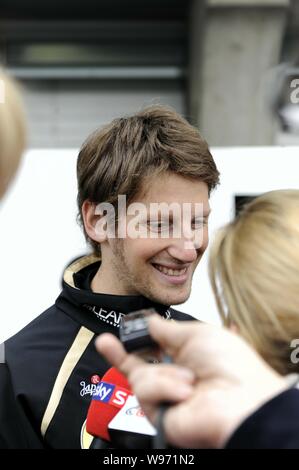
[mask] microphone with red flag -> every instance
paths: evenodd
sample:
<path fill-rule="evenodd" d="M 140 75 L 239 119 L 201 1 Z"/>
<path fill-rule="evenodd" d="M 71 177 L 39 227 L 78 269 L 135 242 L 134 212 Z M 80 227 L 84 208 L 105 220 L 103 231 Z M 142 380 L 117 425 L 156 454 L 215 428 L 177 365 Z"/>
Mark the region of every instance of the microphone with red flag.
<path fill-rule="evenodd" d="M 108 430 L 108 426 L 111 421 L 125 404 L 128 397 L 132 395 L 129 384 L 125 376 L 114 367 L 109 369 L 103 377 L 101 381 L 97 386 L 92 398 L 87 417 L 86 428 L 87 432 L 97 438 L 110 442 L 110 436 Z M 91 448 L 100 448 L 102 447 L 99 441 L 93 443 Z"/>

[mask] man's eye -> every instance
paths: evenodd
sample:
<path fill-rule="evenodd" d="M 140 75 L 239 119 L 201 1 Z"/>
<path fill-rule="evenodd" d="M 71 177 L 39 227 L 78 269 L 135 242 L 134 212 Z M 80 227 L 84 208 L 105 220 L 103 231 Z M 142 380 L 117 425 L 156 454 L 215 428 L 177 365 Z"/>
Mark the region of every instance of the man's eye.
<path fill-rule="evenodd" d="M 192 224 L 192 229 L 195 230 L 199 229 L 207 225 L 208 222 L 207 219 L 199 219 L 195 221 Z"/>
<path fill-rule="evenodd" d="M 166 222 L 156 222 L 150 221 L 149 220 L 148 225 L 151 231 L 161 232 L 162 231 L 167 230 L 165 229 L 169 228 L 169 224 Z"/>

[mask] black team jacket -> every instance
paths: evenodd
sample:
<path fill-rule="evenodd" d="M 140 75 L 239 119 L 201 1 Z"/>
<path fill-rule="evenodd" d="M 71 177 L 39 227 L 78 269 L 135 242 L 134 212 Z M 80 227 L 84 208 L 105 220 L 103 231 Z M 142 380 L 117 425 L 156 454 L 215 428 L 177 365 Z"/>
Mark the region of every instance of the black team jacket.
<path fill-rule="evenodd" d="M 104 332 L 110 332 L 118 336 L 121 318 L 128 313 L 143 308 L 154 307 L 159 314 L 167 319 L 182 320 L 195 320 L 188 315 L 161 304 L 156 304 L 142 296 L 119 296 L 93 293 L 90 288 L 90 284 L 100 265 L 100 260 L 92 255 L 75 260 L 65 271 L 63 278 L 63 289 L 53 306 L 44 312 L 18 333 L 2 345 L 2 360 L 0 366 L 0 446 L 14 448 L 60 448 L 69 449 L 88 448 L 92 439 L 85 430 L 86 417 L 92 394 L 98 383 L 110 366 L 98 353 L 94 346 L 95 337 Z"/>

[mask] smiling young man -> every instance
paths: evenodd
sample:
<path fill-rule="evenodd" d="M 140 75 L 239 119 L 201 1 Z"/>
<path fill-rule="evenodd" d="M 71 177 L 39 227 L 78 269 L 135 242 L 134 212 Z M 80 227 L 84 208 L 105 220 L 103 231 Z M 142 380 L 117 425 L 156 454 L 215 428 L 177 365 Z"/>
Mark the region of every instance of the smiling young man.
<path fill-rule="evenodd" d="M 146 213 L 140 216 L 137 222 L 139 230 L 135 232 L 139 237 L 114 238 L 98 236 L 96 228 L 95 205 L 87 200 L 83 203 L 82 210 L 85 228 L 89 236 L 100 243 L 102 256 L 102 262 L 91 283 L 92 291 L 97 292 L 118 295 L 142 295 L 146 298 L 164 305 L 179 304 L 187 300 L 190 294 L 193 274 L 208 244 L 208 216 L 210 211 L 209 202 L 209 189 L 206 183 L 191 179 L 168 171 L 153 179 L 144 190 L 144 195 L 134 196 L 139 205 L 143 203 Z M 190 209 L 194 208 L 196 204 L 201 206 L 203 210 L 197 217 L 191 215 L 191 235 L 170 236 L 175 222 L 179 224 L 182 218 L 182 211 L 169 210 L 169 214 L 158 210 L 151 210 L 152 207 L 157 209 L 161 206 L 175 209 L 174 200 L 178 210 L 190 203 Z M 195 231 L 200 231 L 202 240 L 198 249 L 193 241 Z M 166 230 L 171 233 L 167 237 L 163 236 Z M 130 224 L 132 219 L 128 218 L 126 225 Z"/>
<path fill-rule="evenodd" d="M 196 129 L 174 111 L 163 106 L 152 106 L 130 117 L 118 119 L 91 135 L 84 144 L 79 154 L 77 167 L 79 216 L 87 239 L 93 248 L 93 253 L 75 261 L 66 269 L 63 279 L 63 290 L 54 305 L 6 343 L 6 357 L 14 388 L 15 396 L 23 408 L 24 416 L 34 430 L 38 444 L 50 448 L 88 448 L 92 438 L 86 433 L 85 422 L 92 392 L 110 366 L 99 356 L 94 346 L 94 336 L 108 331 L 118 335 L 121 318 L 130 312 L 143 308 L 154 307 L 159 314 L 168 319 L 186 320 L 193 318 L 170 307 L 188 300 L 190 293 L 193 274 L 208 244 L 209 195 L 218 183 L 219 174 L 207 145 Z M 124 208 L 120 203 L 120 198 L 125 198 Z"/>

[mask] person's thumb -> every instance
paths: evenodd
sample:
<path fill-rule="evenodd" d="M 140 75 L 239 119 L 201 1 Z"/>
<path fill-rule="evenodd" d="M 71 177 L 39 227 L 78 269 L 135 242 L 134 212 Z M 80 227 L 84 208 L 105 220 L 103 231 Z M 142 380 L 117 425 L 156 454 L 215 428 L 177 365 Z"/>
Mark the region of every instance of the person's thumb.
<path fill-rule="evenodd" d="M 152 337 L 166 353 L 172 356 L 176 354 L 194 335 L 194 327 L 199 325 L 195 322 L 179 322 L 166 320 L 157 315 L 150 317 L 148 322 L 148 326 L 150 334 Z"/>

